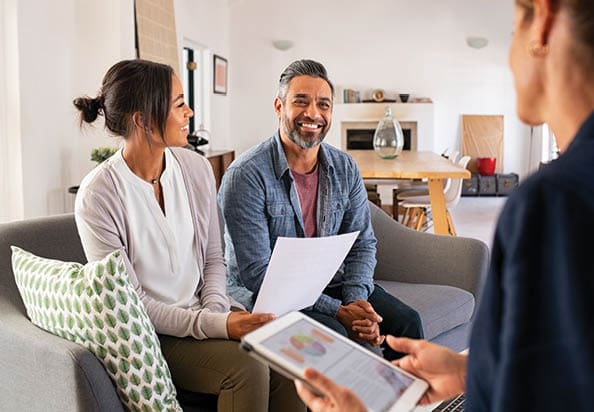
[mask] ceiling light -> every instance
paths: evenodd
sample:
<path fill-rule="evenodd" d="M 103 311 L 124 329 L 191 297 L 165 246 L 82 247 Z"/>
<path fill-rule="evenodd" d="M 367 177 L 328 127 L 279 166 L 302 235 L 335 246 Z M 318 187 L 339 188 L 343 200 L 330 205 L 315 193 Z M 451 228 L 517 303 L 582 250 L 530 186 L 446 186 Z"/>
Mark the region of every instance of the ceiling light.
<path fill-rule="evenodd" d="M 278 50 L 285 51 L 293 47 L 294 43 L 292 41 L 288 40 L 276 40 L 272 42 L 273 46 Z"/>
<path fill-rule="evenodd" d="M 476 49 L 481 49 L 487 46 L 488 44 L 488 39 L 484 37 L 472 36 L 470 36 L 466 38 L 466 44 L 470 47 Z"/>

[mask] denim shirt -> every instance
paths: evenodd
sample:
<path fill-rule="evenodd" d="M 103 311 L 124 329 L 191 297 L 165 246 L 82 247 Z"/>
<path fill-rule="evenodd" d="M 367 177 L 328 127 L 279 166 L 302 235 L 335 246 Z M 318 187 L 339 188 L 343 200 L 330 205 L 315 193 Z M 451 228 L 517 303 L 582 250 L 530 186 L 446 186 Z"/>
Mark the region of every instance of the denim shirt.
<path fill-rule="evenodd" d="M 225 254 L 228 266 L 228 293 L 251 310 L 264 277 L 277 237 L 306 237 L 297 190 L 277 131 L 274 136 L 241 155 L 224 174 L 218 198 L 225 222 Z M 318 153 L 319 171 L 317 213 L 317 233 L 320 237 L 360 231 L 359 235 L 340 268 L 327 287 L 342 287 L 342 301 L 323 294 L 314 304 L 312 309 L 335 317 L 340 304 L 348 304 L 359 299 L 366 300 L 373 291 L 373 274 L 375 266 L 376 241 L 371 224 L 366 191 L 357 166 L 349 155 L 323 142 Z"/>

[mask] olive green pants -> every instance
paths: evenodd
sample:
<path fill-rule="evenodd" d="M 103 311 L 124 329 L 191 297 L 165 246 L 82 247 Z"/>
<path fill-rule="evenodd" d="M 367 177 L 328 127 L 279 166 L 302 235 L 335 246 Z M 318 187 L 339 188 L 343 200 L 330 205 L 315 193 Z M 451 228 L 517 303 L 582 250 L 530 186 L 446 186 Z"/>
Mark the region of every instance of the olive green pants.
<path fill-rule="evenodd" d="M 215 339 L 198 340 L 191 338 L 179 338 L 162 335 L 159 337 L 163 354 L 169 366 L 175 385 L 189 391 L 218 395 L 218 412 L 267 412 L 280 412 L 305 411 L 305 406 L 297 396 L 293 382 L 271 370 L 265 365 L 240 350 L 238 341 Z"/>

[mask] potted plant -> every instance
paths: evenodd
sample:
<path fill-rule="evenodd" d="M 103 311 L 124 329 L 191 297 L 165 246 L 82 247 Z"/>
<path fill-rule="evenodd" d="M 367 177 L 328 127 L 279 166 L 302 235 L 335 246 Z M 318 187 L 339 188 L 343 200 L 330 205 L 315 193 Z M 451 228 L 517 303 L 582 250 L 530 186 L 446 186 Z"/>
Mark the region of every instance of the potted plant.
<path fill-rule="evenodd" d="M 96 147 L 98 148 L 94 148 L 91 152 L 91 160 L 97 162 L 97 164 L 99 164 L 106 160 L 114 154 L 118 149 L 113 147 Z"/>

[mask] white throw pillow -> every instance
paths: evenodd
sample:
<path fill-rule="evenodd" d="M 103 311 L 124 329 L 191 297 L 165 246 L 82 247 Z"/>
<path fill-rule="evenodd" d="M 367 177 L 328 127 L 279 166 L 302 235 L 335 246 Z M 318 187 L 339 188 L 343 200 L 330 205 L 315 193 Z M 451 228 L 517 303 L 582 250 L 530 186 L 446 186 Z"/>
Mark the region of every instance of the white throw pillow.
<path fill-rule="evenodd" d="M 31 321 L 41 328 L 61 337 L 82 345 L 96 355 L 103 364 L 116 387 L 120 399 L 129 411 L 181 411 L 168 366 L 162 354 L 159 341 L 152 324 L 137 294 L 129 281 L 121 254 L 118 250 L 101 260 L 84 265 L 72 262 L 64 262 L 39 257 L 12 245 L 12 266 L 18 288 Z"/>

